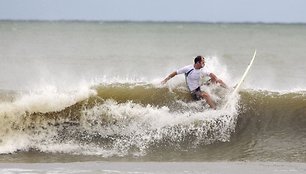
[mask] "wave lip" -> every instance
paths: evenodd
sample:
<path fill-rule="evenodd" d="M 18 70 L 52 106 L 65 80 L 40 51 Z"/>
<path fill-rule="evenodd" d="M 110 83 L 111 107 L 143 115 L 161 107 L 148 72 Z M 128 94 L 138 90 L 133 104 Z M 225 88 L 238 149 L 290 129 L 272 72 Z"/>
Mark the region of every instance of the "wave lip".
<path fill-rule="evenodd" d="M 0 104 L 0 117 L 1 121 L 0 136 L 0 153 L 12 153 L 18 151 L 26 151 L 32 148 L 36 149 L 35 146 L 43 141 L 44 137 L 44 134 L 38 132 L 48 132 L 47 130 L 48 124 L 52 124 L 57 121 L 55 120 L 62 119 L 54 113 L 60 113 L 68 107 L 87 99 L 91 96 L 97 93 L 92 89 L 83 87 L 79 89 L 71 91 L 60 91 L 56 88 L 52 86 L 49 86 L 41 90 L 26 92 L 22 91 L 18 92 L 6 91 L 2 91 L 1 98 L 6 97 L 6 100 L 2 100 Z"/>

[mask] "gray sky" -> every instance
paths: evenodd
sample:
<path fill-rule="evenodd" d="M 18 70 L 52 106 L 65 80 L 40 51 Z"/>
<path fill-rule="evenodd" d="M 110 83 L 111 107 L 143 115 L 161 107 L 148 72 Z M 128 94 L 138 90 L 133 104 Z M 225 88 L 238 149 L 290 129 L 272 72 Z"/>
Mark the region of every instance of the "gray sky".
<path fill-rule="evenodd" d="M 306 0 L 0 0 L 0 19 L 18 19 L 59 20 L 115 20 L 152 21 L 191 21 L 214 22 L 260 22 L 301 23 L 306 23 Z"/>

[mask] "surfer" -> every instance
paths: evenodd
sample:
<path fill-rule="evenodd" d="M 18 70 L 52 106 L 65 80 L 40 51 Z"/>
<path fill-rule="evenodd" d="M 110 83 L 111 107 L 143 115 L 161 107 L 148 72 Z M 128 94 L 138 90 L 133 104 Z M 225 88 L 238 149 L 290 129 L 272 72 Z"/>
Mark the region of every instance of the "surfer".
<path fill-rule="evenodd" d="M 210 78 L 211 83 L 217 83 L 221 85 L 222 87 L 227 88 L 227 85 L 220 79 L 218 79 L 216 75 L 209 71 L 210 70 L 206 67 L 205 66 L 205 59 L 204 57 L 199 55 L 194 60 L 194 64 L 185 66 L 173 72 L 166 77 L 161 83 L 164 84 L 169 80 L 175 76 L 179 74 L 185 74 L 186 83 L 189 90 L 193 98 L 193 99 L 197 100 L 204 99 L 208 103 L 211 108 L 216 109 L 216 105 L 212 100 L 210 96 L 207 92 L 201 91 L 200 84 L 200 79 L 205 76 L 209 76 Z"/>

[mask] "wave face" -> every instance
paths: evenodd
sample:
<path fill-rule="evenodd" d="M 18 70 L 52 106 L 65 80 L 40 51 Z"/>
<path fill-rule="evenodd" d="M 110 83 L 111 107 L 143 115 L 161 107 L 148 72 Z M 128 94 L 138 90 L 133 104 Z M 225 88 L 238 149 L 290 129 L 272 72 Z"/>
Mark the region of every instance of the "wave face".
<path fill-rule="evenodd" d="M 219 109 L 212 110 L 202 101 L 193 102 L 187 89 L 179 85 L 173 89 L 141 83 L 103 84 L 92 87 L 85 92 L 53 93 L 55 95 L 19 94 L 5 91 L 0 93 L 2 98 L 7 100 L 1 103 L 0 150 L 1 154 L 43 153 L 92 156 L 96 159 L 129 159 L 158 160 L 232 160 L 305 161 L 305 147 L 302 145 L 306 143 L 305 124 L 306 99 L 305 92 L 292 92 L 283 94 L 274 92 L 264 91 L 245 90 L 230 101 L 230 107 L 226 109 L 221 109 L 230 91 L 212 86 L 206 89 L 213 93 L 212 97 L 219 104 Z"/>
<path fill-rule="evenodd" d="M 306 119 L 305 115 L 306 111 L 306 98 L 305 91 L 299 92 L 282 93 L 263 91 L 249 91 L 241 93 L 240 105 L 238 122 L 234 136 L 232 138 L 233 143 L 239 146 L 242 145 L 245 151 L 243 155 L 245 159 L 264 160 L 296 161 L 305 162 L 305 150 L 306 136 L 305 132 L 306 128 Z"/>

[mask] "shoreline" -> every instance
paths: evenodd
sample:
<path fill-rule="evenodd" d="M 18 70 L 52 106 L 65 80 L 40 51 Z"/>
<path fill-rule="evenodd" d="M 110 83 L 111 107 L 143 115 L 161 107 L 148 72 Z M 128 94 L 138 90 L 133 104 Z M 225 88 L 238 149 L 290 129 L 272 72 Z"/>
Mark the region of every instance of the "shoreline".
<path fill-rule="evenodd" d="M 213 174 L 222 173 L 226 173 L 245 174 L 246 172 L 249 174 L 265 174 L 280 173 L 284 174 L 289 173 L 291 174 L 296 173 L 302 173 L 306 171 L 306 165 L 302 163 L 274 162 L 106 162 L 97 161 L 93 162 L 84 162 L 62 163 L 0 163 L 0 173 L 21 173 L 28 172 L 40 174 L 41 173 L 65 173 L 69 172 L 78 173 L 95 173 L 99 172 L 106 173 L 163 173 L 167 174 L 172 173 L 208 173 Z"/>

